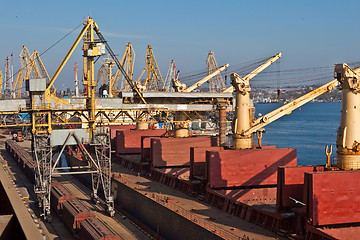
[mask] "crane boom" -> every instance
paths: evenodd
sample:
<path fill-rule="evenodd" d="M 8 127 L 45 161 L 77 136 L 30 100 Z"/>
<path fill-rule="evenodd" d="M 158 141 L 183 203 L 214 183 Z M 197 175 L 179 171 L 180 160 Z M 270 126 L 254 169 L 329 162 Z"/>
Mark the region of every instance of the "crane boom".
<path fill-rule="evenodd" d="M 308 93 L 271 112 L 257 119 L 252 123 L 252 127 L 241 134 L 243 135 L 247 135 L 255 132 L 274 121 L 287 114 L 289 114 L 294 110 L 309 102 L 314 99 L 327 92 L 329 92 L 339 84 L 339 82 L 337 79 L 333 79 L 333 80 Z M 353 71 L 360 72 L 360 66 Z"/>
<path fill-rule="evenodd" d="M 229 64 L 225 64 L 225 65 L 219 68 L 215 71 L 208 75 L 191 86 L 187 88 L 186 89 L 186 85 L 182 83 L 178 80 L 177 79 L 173 79 L 173 86 L 176 92 L 190 92 L 199 87 L 210 79 L 218 74 L 224 70 L 229 67 Z"/>
<path fill-rule="evenodd" d="M 279 53 L 274 56 L 270 58 L 264 63 L 248 74 L 244 77 L 243 78 L 243 79 L 248 81 L 250 80 L 265 69 L 270 65 L 280 58 L 281 58 L 282 54 L 280 51 Z M 234 91 L 234 87 L 232 86 L 231 86 L 223 91 L 224 92 L 232 92 Z"/>
<path fill-rule="evenodd" d="M 210 79 L 218 74 L 224 70 L 229 67 L 229 64 L 226 64 L 210 74 L 204 78 L 200 80 L 196 83 L 184 90 L 184 92 L 190 92 L 199 87 Z"/>

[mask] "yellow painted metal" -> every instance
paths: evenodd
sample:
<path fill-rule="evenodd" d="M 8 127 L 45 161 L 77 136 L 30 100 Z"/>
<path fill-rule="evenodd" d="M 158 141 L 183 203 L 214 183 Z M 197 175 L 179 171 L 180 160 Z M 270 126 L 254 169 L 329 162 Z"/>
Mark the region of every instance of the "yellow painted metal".
<path fill-rule="evenodd" d="M 68 52 L 57 69 L 54 74 L 51 78 L 47 86 L 47 91 L 49 91 L 55 81 L 63 68 L 69 59 L 75 49 L 81 40 L 84 35 L 88 30 L 91 26 L 97 24 L 90 18 L 89 17 L 86 21 L 86 23 L 78 36 Z"/>
<path fill-rule="evenodd" d="M 21 92 L 23 83 L 25 80 L 30 78 L 31 70 L 32 69 L 31 64 L 32 64 L 29 52 L 25 45 L 23 46 L 21 51 L 19 55 L 20 60 L 21 68 L 18 72 L 14 82 L 12 92 L 16 93 L 15 94 L 15 97 L 20 98 L 21 96 Z"/>
<path fill-rule="evenodd" d="M 96 86 L 101 78 L 102 85 L 109 85 L 109 97 L 118 96 L 119 92 L 124 91 L 126 92 L 131 91 L 131 86 L 127 82 L 119 68 L 116 72 L 117 73 L 113 74 L 113 67 L 116 63 L 108 56 L 102 64 L 99 69 L 96 84 Z M 120 63 L 123 67 L 126 73 L 132 83 L 133 71 L 134 67 L 135 53 L 131 43 L 130 42 L 126 45 L 126 49 Z M 119 86 L 120 78 L 121 80 L 121 86 Z"/>
<path fill-rule="evenodd" d="M 132 82 L 133 76 L 133 72 L 135 60 L 136 55 L 131 43 L 132 42 L 129 42 L 126 47 L 126 49 L 122 58 L 121 63 L 125 71 L 129 77 Z M 127 82 L 126 79 L 124 79 L 122 74 L 120 70 L 118 69 L 115 75 L 115 79 L 113 89 L 115 92 L 118 88 L 117 87 L 121 78 L 123 78 L 121 82 L 120 91 L 124 91 L 127 92 L 131 90 L 131 88 Z"/>
<path fill-rule="evenodd" d="M 273 63 L 280 58 L 281 58 L 282 54 L 281 52 L 272 57 L 264 63 L 258 67 L 250 73 L 246 75 L 243 79 L 249 81 L 258 74 L 269 66 Z M 223 91 L 224 92 L 232 92 L 234 91 L 234 87 L 232 86 L 231 86 Z"/>
<path fill-rule="evenodd" d="M 49 75 L 40 57 L 39 53 L 35 50 L 31 56 L 31 65 L 33 66 L 34 78 L 46 78 L 49 82 L 50 78 Z M 50 90 L 46 92 L 45 99 L 47 99 L 47 103 L 48 101 L 49 103 L 52 98 L 54 101 L 55 106 L 60 106 L 58 105 L 64 104 L 70 106 L 72 105 L 68 102 L 56 96 L 56 89 L 53 84 Z M 41 73 L 39 72 L 38 67 L 39 66 Z"/>
<path fill-rule="evenodd" d="M 148 45 L 146 55 L 145 54 L 146 65 L 137 81 L 137 86 L 140 90 L 145 91 L 167 91 L 165 84 L 160 71 L 157 64 L 152 48 L 150 45 Z M 145 80 L 144 84 L 141 84 L 141 78 L 145 71 L 147 72 L 147 76 Z"/>

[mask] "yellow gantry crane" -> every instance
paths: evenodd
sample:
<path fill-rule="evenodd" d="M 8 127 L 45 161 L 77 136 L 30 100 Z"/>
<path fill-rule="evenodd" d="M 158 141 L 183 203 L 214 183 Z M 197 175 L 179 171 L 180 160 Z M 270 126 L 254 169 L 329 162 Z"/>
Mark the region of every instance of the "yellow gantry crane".
<path fill-rule="evenodd" d="M 167 91 L 164 81 L 162 77 L 153 53 L 152 48 L 150 45 L 148 45 L 146 55 L 145 54 L 146 65 L 136 83 L 137 87 L 142 91 Z M 145 84 L 141 84 L 141 78 L 146 70 L 147 72 L 147 76 L 144 83 Z"/>
<path fill-rule="evenodd" d="M 28 50 L 24 45 L 19 55 L 21 68 L 18 72 L 14 82 L 12 92 L 16 94 L 15 95 L 16 98 L 20 98 L 23 84 L 23 82 L 31 77 L 31 69 L 33 69 L 31 65 L 32 64 L 31 57 Z"/>
<path fill-rule="evenodd" d="M 108 85 L 109 93 L 109 97 L 117 96 L 121 91 L 127 92 L 131 90 L 131 88 L 119 68 L 114 75 L 112 69 L 115 64 L 115 62 L 108 56 L 103 63 L 98 72 L 98 78 L 97 76 L 96 86 L 101 78 L 102 85 Z M 123 67 L 131 82 L 132 81 L 134 65 L 135 57 L 135 52 L 130 42 L 126 45 L 126 49 L 120 63 Z M 121 84 L 119 87 L 119 82 Z"/>
<path fill-rule="evenodd" d="M 23 85 L 23 82 L 31 78 L 38 79 L 45 78 L 50 81 L 49 75 L 41 59 L 39 54 L 36 50 L 30 55 L 28 50 L 26 46 L 24 45 L 19 56 L 21 65 L 21 69 L 18 73 L 14 82 L 12 91 L 16 98 L 21 98 L 21 93 Z M 52 86 L 48 93 L 50 94 L 47 97 L 49 100 L 52 99 L 54 100 L 54 104 L 57 106 L 61 104 L 65 104 L 71 106 L 70 103 L 60 98 L 56 97 L 56 87 Z"/>
<path fill-rule="evenodd" d="M 52 77 L 47 83 L 45 79 L 30 79 L 29 84 L 31 121 L 33 141 L 33 154 L 37 164 L 34 190 L 35 189 L 41 209 L 41 215 L 47 219 L 51 219 L 50 210 L 50 198 L 51 180 L 52 176 L 62 174 L 56 171 L 60 156 L 54 162 L 52 151 L 57 134 L 67 134 L 65 142 L 61 142 L 62 147 L 59 156 L 62 154 L 70 138 L 75 139 L 76 143 L 81 146 L 88 162 L 87 171 L 82 171 L 83 167 L 74 169 L 81 169 L 75 174 L 91 174 L 92 182 L 92 196 L 94 200 L 99 200 L 97 193 L 101 186 L 108 209 L 109 214 L 113 217 L 114 211 L 114 200 L 111 194 L 111 159 L 110 138 L 106 127 L 98 126 L 96 120 L 95 92 L 96 84 L 94 73 L 95 71 L 94 65 L 97 58 L 104 55 L 106 50 L 112 58 L 115 64 L 120 70 L 134 94 L 134 102 L 147 104 L 141 93 L 132 81 L 100 32 L 98 26 L 91 17 L 84 19 L 84 26 Z M 84 138 L 79 138 L 73 129 L 52 129 L 53 122 L 60 116 L 50 105 L 51 90 L 57 78 L 72 54 L 83 38 L 84 42 L 83 46 L 84 66 L 84 84 L 86 88 L 86 101 L 85 105 L 77 110 L 82 112 L 81 116 L 89 124 L 86 130 L 79 129 L 83 134 Z M 82 144 L 84 142 L 88 143 L 92 148 L 94 154 L 90 154 Z M 68 111 L 66 108 L 63 112 Z"/>
<path fill-rule="evenodd" d="M 124 69 L 131 81 L 132 81 L 133 77 L 133 73 L 135 60 L 135 52 L 133 48 L 131 43 L 129 42 L 126 47 L 124 54 L 120 63 L 121 63 Z M 115 79 L 114 86 L 118 86 L 119 80 L 121 80 L 120 92 L 121 91 L 127 92 L 131 90 L 131 88 L 121 71 L 120 72 L 119 68 L 115 75 Z"/>

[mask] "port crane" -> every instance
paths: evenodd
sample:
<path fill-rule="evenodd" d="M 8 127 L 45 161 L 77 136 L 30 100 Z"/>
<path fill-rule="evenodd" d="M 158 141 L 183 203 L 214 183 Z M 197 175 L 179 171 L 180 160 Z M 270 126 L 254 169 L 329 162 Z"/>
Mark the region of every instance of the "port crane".
<path fill-rule="evenodd" d="M 244 77 L 243 78 L 244 80 L 249 81 L 273 63 L 280 58 L 281 58 L 282 54 L 281 52 L 269 58 L 266 62 L 262 64 L 251 72 Z M 229 87 L 222 92 L 232 92 L 236 89 L 235 88 L 234 86 L 231 86 Z"/>
<path fill-rule="evenodd" d="M 52 176 L 61 174 L 57 170 L 62 169 L 57 166 L 61 155 L 70 139 L 80 145 L 87 157 L 90 167 L 88 171 L 76 173 L 90 173 L 92 177 L 93 199 L 98 199 L 98 191 L 101 184 L 103 190 L 108 209 L 110 215 L 114 215 L 113 200 L 111 193 L 111 156 L 109 135 L 106 128 L 100 126 L 96 128 L 95 97 L 94 61 L 96 57 L 104 55 L 106 49 L 132 88 L 133 91 L 142 102 L 146 103 L 137 87 L 132 82 L 100 32 L 96 23 L 90 17 L 85 19 L 83 28 L 68 52 L 55 72 L 48 82 L 43 78 L 29 79 L 30 106 L 30 110 L 33 141 L 33 155 L 37 163 L 37 167 L 35 183 L 35 192 L 38 197 L 39 204 L 42 210 L 42 216 L 46 219 L 51 219 L 50 210 L 50 196 L 51 180 Z M 60 114 L 54 120 L 53 111 L 50 107 L 50 99 L 46 97 L 51 94 L 51 90 L 55 81 L 82 38 L 84 39 L 83 49 L 85 61 L 88 91 L 88 95 L 86 101 L 86 109 L 87 115 L 82 115 L 88 121 L 88 134 L 82 136 L 89 139 L 88 143 L 93 147 L 95 154 L 90 154 L 83 145 L 83 140 L 73 131 L 69 131 L 66 139 L 62 142 L 63 146 L 57 159 L 53 161 L 52 149 L 55 141 L 61 133 L 52 128 L 52 123 L 62 115 Z M 95 40 L 95 34 L 100 38 Z"/>
<path fill-rule="evenodd" d="M 209 92 L 213 92 L 220 91 L 224 90 L 226 87 L 221 75 L 219 74 L 208 80 L 209 84 Z M 211 51 L 209 51 L 208 56 L 206 60 L 207 73 L 208 75 L 215 71 L 219 68 L 215 59 L 214 53 Z"/>
<path fill-rule="evenodd" d="M 108 56 L 100 68 L 98 72 L 98 76 L 96 86 L 101 78 L 102 85 L 108 85 L 109 91 L 109 97 L 118 96 L 119 92 L 123 91 L 128 92 L 131 88 L 118 68 L 115 74 L 113 74 L 113 69 L 112 69 L 115 64 L 115 62 Z M 135 58 L 135 52 L 130 42 L 126 45 L 126 49 L 120 62 L 132 82 L 133 73 Z M 121 83 L 119 87 L 119 82 Z"/>
<path fill-rule="evenodd" d="M 250 103 L 250 93 L 251 91 L 249 79 L 242 78 L 242 77 L 235 73 L 230 74 L 232 84 L 236 92 L 236 99 L 235 118 L 233 122 L 233 149 L 248 149 L 253 147 L 253 134 L 269 124 L 285 115 L 290 114 L 291 112 L 321 95 L 334 89 L 340 82 L 336 79 L 335 79 L 302 96 L 263 116 L 256 119 L 253 118 L 252 109 L 253 108 Z M 359 72 L 360 68 L 359 67 L 354 70 Z"/>
<path fill-rule="evenodd" d="M 360 80 L 359 68 L 353 69 L 345 63 L 341 64 L 336 64 L 335 67 L 336 78 L 342 89 L 342 106 L 340 124 L 337 134 L 336 146 L 337 148 L 337 166 L 343 170 L 356 170 L 360 169 L 360 144 L 359 142 L 360 138 L 359 131 L 360 121 L 359 109 L 360 94 L 359 96 L 360 86 L 359 78 Z"/>
<path fill-rule="evenodd" d="M 165 85 L 166 89 L 170 92 L 173 92 L 174 90 L 174 89 L 171 84 L 174 80 L 172 79 L 178 79 L 179 75 L 179 71 L 177 71 L 176 65 L 174 60 L 171 60 L 170 64 L 165 80 Z"/>
<path fill-rule="evenodd" d="M 153 121 L 174 122 L 171 112 L 184 112 L 182 121 L 187 121 L 193 116 L 198 116 L 200 112 L 206 112 L 213 111 L 213 100 L 219 95 L 198 93 L 183 97 L 187 94 L 179 93 L 169 97 L 167 92 L 157 92 L 155 97 L 151 91 L 142 93 L 128 75 L 126 71 L 102 35 L 95 21 L 90 17 L 85 19 L 83 28 L 68 51 L 53 75 L 49 79 L 43 78 L 29 78 L 27 83 L 29 95 L 29 103 L 24 99 L 13 99 L 17 104 L 6 108 L 1 107 L 11 101 L 5 99 L 0 106 L 0 114 L 10 114 L 25 113 L 30 116 L 30 123 L 15 123 L 11 126 L 31 126 L 33 153 L 33 157 L 37 164 L 34 188 L 37 195 L 42 216 L 46 219 L 51 219 L 50 210 L 50 189 L 52 177 L 61 174 L 64 169 L 59 166 L 59 158 L 54 156 L 53 148 L 60 145 L 60 157 L 66 145 L 79 145 L 82 150 L 88 165 L 71 170 L 71 174 L 92 174 L 92 194 L 94 200 L 98 199 L 98 189 L 103 189 L 109 213 L 113 215 L 113 199 L 111 195 L 111 181 L 110 177 L 111 167 L 110 142 L 107 124 L 117 122 L 136 122 L 144 116 L 152 117 Z M 83 78 L 88 93 L 82 98 L 71 98 L 63 99 L 71 103 L 77 103 L 76 105 L 55 107 L 52 100 L 48 98 L 56 80 L 75 49 L 79 44 L 83 40 L 84 71 Z M 107 52 L 120 70 L 132 91 L 128 97 L 105 99 L 95 97 L 95 61 L 101 56 Z M 63 127 L 78 124 L 87 124 L 87 129 L 64 129 Z M 231 110 L 232 94 L 220 94 L 230 107 L 226 110 Z M 123 98 L 130 99 L 123 102 Z M 88 146 L 93 151 L 88 151 Z M 147 96 L 146 101 L 143 95 Z M 60 125 L 62 129 L 58 129 Z"/>
<path fill-rule="evenodd" d="M 229 64 L 225 64 L 225 65 L 219 68 L 213 72 L 202 79 L 198 81 L 194 84 L 188 87 L 187 88 L 186 84 L 180 82 L 177 78 L 173 78 L 173 88 L 174 88 L 176 92 L 191 92 L 202 85 L 203 84 L 208 81 L 212 78 L 219 74 L 221 72 L 229 67 Z"/>
<path fill-rule="evenodd" d="M 142 92 L 147 91 L 167 91 L 164 80 L 163 79 L 160 71 L 157 64 L 152 48 L 150 45 L 148 45 L 146 55 L 145 54 L 146 65 L 136 83 L 137 86 Z M 144 84 L 141 83 L 141 78 L 145 72 L 146 70 L 147 74 Z"/>

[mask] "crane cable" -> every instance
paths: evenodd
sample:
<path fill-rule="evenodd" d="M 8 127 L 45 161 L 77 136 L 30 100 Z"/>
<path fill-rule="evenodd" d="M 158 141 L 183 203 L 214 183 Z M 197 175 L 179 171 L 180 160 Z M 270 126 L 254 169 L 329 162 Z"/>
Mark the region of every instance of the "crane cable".
<path fill-rule="evenodd" d="M 66 34 L 53 44 L 41 53 L 39 53 L 39 56 L 41 56 L 48 52 L 50 50 L 62 41 L 67 37 L 81 26 L 84 24 L 82 23 L 80 24 L 76 27 Z M 12 77 L 16 76 L 17 74 L 25 68 L 29 66 L 29 65 L 33 63 L 32 62 L 31 60 L 28 64 L 21 68 L 12 75 Z M 23 89 L 26 87 L 24 86 L 23 85 L 21 89 Z M 32 60 L 35 61 L 35 60 L 36 59 Z M 3 85 L 2 83 L 1 86 Z"/>

